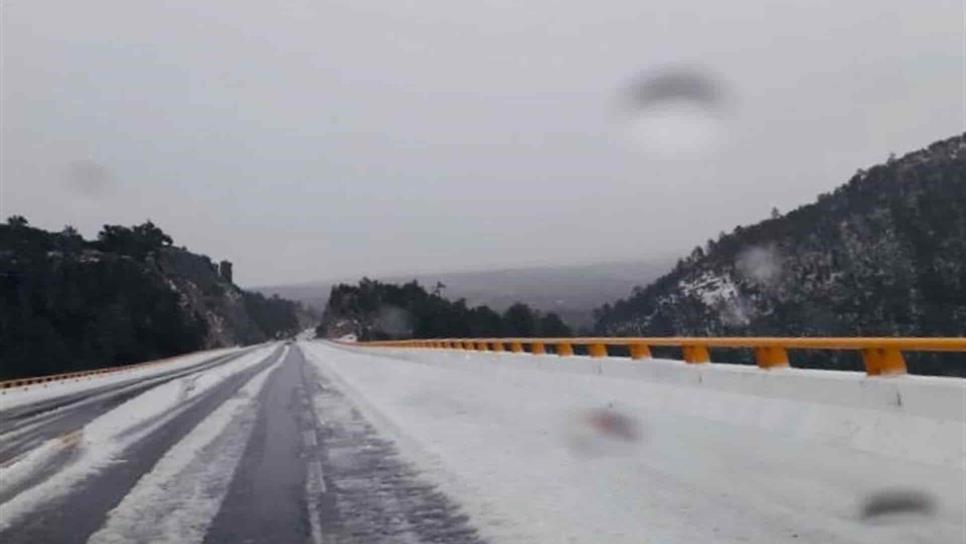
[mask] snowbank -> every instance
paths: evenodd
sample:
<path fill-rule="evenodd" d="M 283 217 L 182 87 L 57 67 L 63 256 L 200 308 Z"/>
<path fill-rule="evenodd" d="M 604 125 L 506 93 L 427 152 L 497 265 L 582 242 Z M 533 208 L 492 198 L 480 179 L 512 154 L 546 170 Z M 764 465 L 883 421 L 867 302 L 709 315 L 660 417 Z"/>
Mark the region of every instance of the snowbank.
<path fill-rule="evenodd" d="M 429 365 L 484 370 L 546 372 L 591 375 L 643 381 L 649 386 L 649 406 L 664 412 L 684 414 L 737 425 L 750 426 L 803 439 L 818 439 L 837 442 L 864 451 L 927 463 L 962 466 L 966 459 L 966 379 L 907 375 L 869 378 L 865 373 L 782 368 L 765 371 L 753 366 L 724 364 L 688 365 L 681 361 L 656 359 L 636 362 L 625 358 L 558 357 L 554 355 L 536 356 L 526 354 L 468 353 L 460 351 L 425 351 L 381 348 L 376 353 Z"/>
<path fill-rule="evenodd" d="M 920 377 L 868 378 L 860 374 L 795 370 L 763 371 L 754 368 L 726 365 L 689 366 L 677 361 L 643 361 L 441 351 L 349 348 L 314 342 L 301 344 L 319 370 L 341 385 L 377 425 L 395 438 L 405 456 L 441 487 L 462 502 L 484 535 L 501 542 L 819 542 L 958 541 L 966 527 L 964 443 L 965 380 Z M 863 501 L 879 491 L 896 488 L 919 490 L 935 500 L 936 509 L 907 523 L 870 523 L 862 514 Z"/>

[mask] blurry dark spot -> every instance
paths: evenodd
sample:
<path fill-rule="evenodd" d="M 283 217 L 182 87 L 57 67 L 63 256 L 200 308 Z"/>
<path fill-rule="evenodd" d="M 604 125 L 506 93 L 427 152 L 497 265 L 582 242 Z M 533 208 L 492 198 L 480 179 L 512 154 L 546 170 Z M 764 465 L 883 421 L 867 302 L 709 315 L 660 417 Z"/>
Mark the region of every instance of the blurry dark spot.
<path fill-rule="evenodd" d="M 716 149 L 725 138 L 724 114 L 728 100 L 722 87 L 715 78 L 698 69 L 687 67 L 675 67 L 645 74 L 634 79 L 622 94 L 622 108 L 630 137 L 641 150 L 656 156 L 671 157 L 690 156 L 707 153 Z"/>
<path fill-rule="evenodd" d="M 696 102 L 709 107 L 716 107 L 723 104 L 724 96 L 719 84 L 711 77 L 704 72 L 693 68 L 686 68 L 682 67 L 669 69 L 640 76 L 632 84 L 628 92 L 629 97 L 632 103 L 638 106 L 647 106 L 659 102 L 671 100 L 684 100 Z"/>
<path fill-rule="evenodd" d="M 84 160 L 72 161 L 67 165 L 66 180 L 69 188 L 77 194 L 90 197 L 100 197 L 110 192 L 114 187 L 114 177 L 111 171 L 104 165 L 92 160 Z"/>
<path fill-rule="evenodd" d="M 597 410 L 587 414 L 587 422 L 601 434 L 622 440 L 632 442 L 640 439 L 640 432 L 636 421 L 629 417 L 610 410 Z"/>
<path fill-rule="evenodd" d="M 880 491 L 869 495 L 862 504 L 860 515 L 863 520 L 868 522 L 884 520 L 897 516 L 914 515 L 931 516 L 935 513 L 936 507 L 934 499 L 921 491 L 909 489 L 893 489 Z"/>
<path fill-rule="evenodd" d="M 579 415 L 572 423 L 568 430 L 569 438 L 568 442 L 573 452 L 582 455 L 595 456 L 619 454 L 626 451 L 641 441 L 643 437 L 642 425 L 633 417 L 619 412 L 611 408 L 590 410 Z"/>

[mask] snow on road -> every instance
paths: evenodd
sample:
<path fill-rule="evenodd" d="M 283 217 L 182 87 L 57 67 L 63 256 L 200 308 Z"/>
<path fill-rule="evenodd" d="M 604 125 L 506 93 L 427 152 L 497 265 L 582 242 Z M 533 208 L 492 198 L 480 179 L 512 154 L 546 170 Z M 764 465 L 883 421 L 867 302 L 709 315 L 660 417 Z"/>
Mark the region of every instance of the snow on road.
<path fill-rule="evenodd" d="M 0 531 L 5 530 L 21 518 L 66 493 L 90 475 L 109 468 L 118 461 L 118 456 L 129 446 L 170 420 L 190 405 L 191 401 L 230 377 L 262 362 L 277 346 L 267 346 L 255 350 L 228 364 L 215 366 L 200 373 L 159 385 L 131 399 L 93 420 L 73 437 L 52 439 L 10 464 L 0 468 L 0 494 L 31 478 L 62 450 L 70 449 L 72 454 L 68 464 L 61 470 L 40 482 L 24 490 L 2 504 Z M 198 362 L 196 357 L 189 355 L 188 359 Z"/>
<path fill-rule="evenodd" d="M 92 544 L 104 544 L 116 542 L 189 543 L 201 542 L 224 497 L 251 433 L 256 413 L 256 400 L 269 375 L 288 354 L 287 346 L 273 365 L 261 371 L 239 390 L 235 396 L 220 406 L 176 445 L 166 453 L 150 473 L 144 475 L 116 508 L 109 513 L 106 524 L 87 540 Z"/>
<path fill-rule="evenodd" d="M 482 536 L 494 542 L 853 542 L 962 542 L 966 528 L 966 474 L 964 454 L 966 381 L 949 379 L 873 378 L 847 373 L 769 372 L 714 364 L 698 370 L 674 361 L 590 363 L 588 358 L 353 348 L 304 341 L 301 346 L 317 370 L 351 397 L 369 419 L 396 442 L 405 457 L 465 508 Z M 872 519 L 864 507 L 870 496 L 903 489 L 929 499 L 916 514 Z M 634 376 L 634 365 L 649 365 L 650 377 Z"/>
<path fill-rule="evenodd" d="M 164 360 L 152 365 L 137 366 L 107 374 L 75 378 L 0 390 L 0 412 L 24 405 L 53 399 L 63 396 L 79 393 L 106 386 L 118 385 L 136 380 L 152 377 L 160 374 L 192 367 L 220 356 L 236 352 L 244 348 L 226 348 L 197 352 Z"/>

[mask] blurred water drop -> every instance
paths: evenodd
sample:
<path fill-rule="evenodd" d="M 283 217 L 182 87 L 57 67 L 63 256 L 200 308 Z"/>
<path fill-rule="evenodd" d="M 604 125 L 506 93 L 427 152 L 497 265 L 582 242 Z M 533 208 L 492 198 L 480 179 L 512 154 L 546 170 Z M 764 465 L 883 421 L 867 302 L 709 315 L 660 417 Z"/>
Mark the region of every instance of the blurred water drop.
<path fill-rule="evenodd" d="M 641 442 L 643 435 L 643 427 L 637 419 L 629 415 L 617 411 L 612 408 L 591 410 L 582 413 L 575 417 L 569 422 L 567 430 L 567 443 L 573 453 L 581 456 L 590 457 L 612 456 L 629 453 Z"/>
<path fill-rule="evenodd" d="M 755 246 L 748 247 L 739 253 L 735 261 L 735 269 L 743 278 L 760 286 L 770 287 L 779 283 L 782 276 L 782 257 L 775 245 L 765 247 Z"/>
<path fill-rule="evenodd" d="M 690 68 L 676 68 L 649 74 L 635 80 L 626 92 L 623 100 L 626 126 L 629 138 L 636 147 L 650 155 L 669 158 L 692 157 L 709 153 L 717 149 L 726 139 L 725 115 L 726 111 L 726 100 L 720 84 L 713 78 L 702 71 Z"/>
<path fill-rule="evenodd" d="M 66 174 L 66 182 L 69 189 L 79 195 L 92 198 L 99 198 L 111 192 L 114 188 L 114 177 L 112 172 L 104 165 L 95 161 L 86 159 L 71 162 L 67 165 Z"/>
<path fill-rule="evenodd" d="M 860 511 L 860 516 L 863 521 L 871 523 L 879 523 L 909 521 L 914 521 L 918 518 L 934 516 L 936 505 L 934 499 L 926 493 L 913 489 L 891 489 L 877 492 L 870 495 L 863 501 Z"/>
<path fill-rule="evenodd" d="M 388 335 L 393 338 L 406 337 L 411 335 L 413 330 L 415 321 L 412 315 L 406 310 L 402 308 L 390 305 L 383 305 L 379 309 L 374 321 L 374 327 L 379 331 Z"/>

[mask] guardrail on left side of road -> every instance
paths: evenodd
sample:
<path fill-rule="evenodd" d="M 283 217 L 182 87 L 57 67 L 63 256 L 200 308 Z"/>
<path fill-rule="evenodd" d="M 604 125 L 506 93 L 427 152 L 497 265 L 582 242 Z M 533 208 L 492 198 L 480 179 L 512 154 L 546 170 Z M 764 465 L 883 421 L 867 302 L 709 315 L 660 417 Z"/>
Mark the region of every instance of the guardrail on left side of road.
<path fill-rule="evenodd" d="M 51 382 L 59 382 L 72 380 L 79 381 L 80 379 L 91 378 L 95 376 L 136 370 L 164 364 L 169 364 L 185 355 L 180 355 L 141 363 L 102 368 L 43 376 L 22 378 L 0 381 L 0 394 L 10 389 L 40 384 L 47 384 Z"/>

